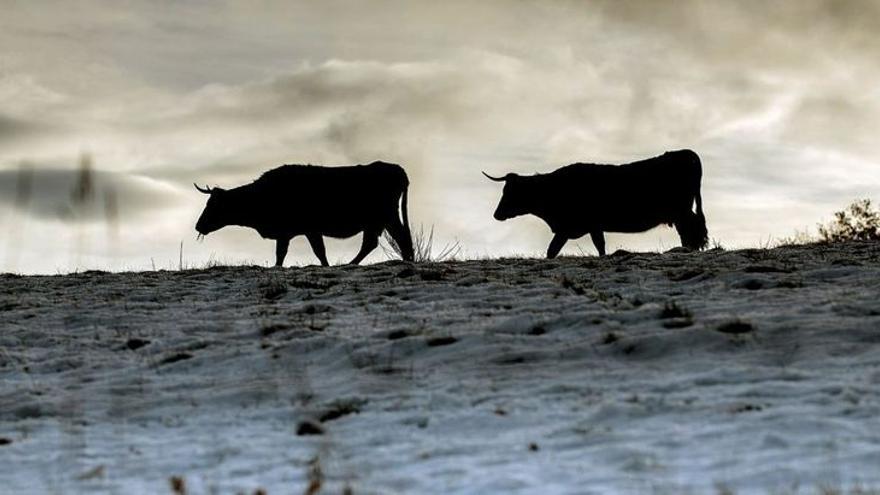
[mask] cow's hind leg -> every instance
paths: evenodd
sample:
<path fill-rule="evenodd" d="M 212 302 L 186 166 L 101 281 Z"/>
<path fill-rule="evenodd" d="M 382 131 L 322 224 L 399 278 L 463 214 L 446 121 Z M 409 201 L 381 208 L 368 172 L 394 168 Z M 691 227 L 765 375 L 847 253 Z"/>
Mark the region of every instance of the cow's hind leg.
<path fill-rule="evenodd" d="M 555 234 L 548 248 L 547 253 L 547 259 L 551 259 L 556 257 L 561 250 L 565 243 L 569 239 L 561 234 Z"/>
<path fill-rule="evenodd" d="M 283 238 L 277 240 L 276 245 L 276 258 L 275 267 L 281 267 L 287 254 L 291 238 Z"/>
<path fill-rule="evenodd" d="M 679 235 L 683 247 L 693 250 L 699 250 L 705 248 L 708 243 L 708 234 L 705 222 L 705 218 L 701 215 L 688 211 L 673 223 Z"/>
<path fill-rule="evenodd" d="M 395 217 L 390 221 L 386 227 L 387 231 L 399 248 L 403 260 L 408 261 L 414 261 L 414 252 L 411 235 L 408 229 L 404 227 L 400 220 Z"/>
<path fill-rule="evenodd" d="M 364 230 L 362 245 L 358 254 L 351 260 L 349 264 L 356 265 L 360 263 L 364 258 L 378 246 L 378 241 L 379 233 L 375 230 Z"/>
<path fill-rule="evenodd" d="M 601 231 L 595 231 L 590 233 L 591 239 L 600 257 L 605 255 L 605 244 L 604 233 Z"/>
<path fill-rule="evenodd" d="M 312 248 L 314 253 L 320 262 L 322 266 L 329 266 L 326 256 L 325 246 L 323 241 L 323 237 L 319 234 L 309 234 L 306 236 Z"/>

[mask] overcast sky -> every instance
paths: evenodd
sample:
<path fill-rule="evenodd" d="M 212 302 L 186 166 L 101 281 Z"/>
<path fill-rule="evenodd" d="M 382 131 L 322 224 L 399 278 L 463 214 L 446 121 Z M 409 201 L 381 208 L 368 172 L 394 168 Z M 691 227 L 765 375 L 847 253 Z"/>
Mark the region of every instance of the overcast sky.
<path fill-rule="evenodd" d="M 814 226 L 857 197 L 878 198 L 880 149 L 876 141 L 880 112 L 880 2 L 799 0 L 771 2 L 744 1 L 406 2 L 258 1 L 40 2 L 5 0 L 0 18 L 0 247 L 0 271 L 56 273 L 75 269 L 176 268 L 182 241 L 184 262 L 199 266 L 210 260 L 271 264 L 274 246 L 249 229 L 225 228 L 197 244 L 193 227 L 206 198 L 192 189 L 192 182 L 230 187 L 250 182 L 264 171 L 284 163 L 340 165 L 385 160 L 403 164 L 411 178 L 410 217 L 412 224 L 434 225 L 439 244 L 459 239 L 465 256 L 542 255 L 552 236 L 535 217 L 496 222 L 491 215 L 502 191 L 478 173 L 545 172 L 573 162 L 623 163 L 682 148 L 695 149 L 704 160 L 703 196 L 711 238 L 727 247 L 757 246 Z M 644 234 L 610 236 L 608 249 L 663 250 L 679 245 L 673 230 L 661 227 Z M 88 201 L 78 201 L 74 189 L 83 159 L 96 171 Z M 359 239 L 327 243 L 331 263 L 350 259 L 356 252 Z M 316 263 L 306 241 L 294 242 L 289 263 Z M 566 254 L 595 253 L 588 237 L 567 246 Z M 31 196 L 15 192 L 25 184 Z M 369 260 L 385 259 L 378 250 Z"/>

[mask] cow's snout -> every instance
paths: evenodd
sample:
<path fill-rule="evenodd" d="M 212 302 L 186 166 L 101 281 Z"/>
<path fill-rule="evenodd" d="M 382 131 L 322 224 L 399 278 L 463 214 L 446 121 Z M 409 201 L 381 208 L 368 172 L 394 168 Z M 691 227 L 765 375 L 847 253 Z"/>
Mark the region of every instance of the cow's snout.
<path fill-rule="evenodd" d="M 210 222 L 203 218 L 200 218 L 196 224 L 195 229 L 200 235 L 205 236 L 219 229 L 220 227 L 211 224 Z"/>
<path fill-rule="evenodd" d="M 504 212 L 502 212 L 501 208 L 498 208 L 494 213 L 494 218 L 499 221 L 503 221 L 509 218 Z"/>

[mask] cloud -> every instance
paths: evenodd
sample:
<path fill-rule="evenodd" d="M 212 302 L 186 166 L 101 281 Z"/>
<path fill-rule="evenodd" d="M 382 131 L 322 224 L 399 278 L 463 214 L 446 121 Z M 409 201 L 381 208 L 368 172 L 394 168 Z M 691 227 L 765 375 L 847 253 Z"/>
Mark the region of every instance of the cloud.
<path fill-rule="evenodd" d="M 0 170 L 0 205 L 14 208 L 19 214 L 39 219 L 60 220 L 71 222 L 121 221 L 130 222 L 146 221 L 159 219 L 182 204 L 182 193 L 169 185 L 146 177 L 99 170 L 87 172 L 84 176 L 83 171 L 53 168 L 33 168 L 26 166 L 18 170 Z"/>
<path fill-rule="evenodd" d="M 0 114 L 0 144 L 27 138 L 39 133 L 42 127 L 38 124 Z"/>
<path fill-rule="evenodd" d="M 505 140 L 506 123 L 522 120 L 511 116 L 518 111 L 504 104 L 510 92 L 526 90 L 522 65 L 517 60 L 492 54 L 476 53 L 467 55 L 465 61 L 403 63 L 355 62 L 332 60 L 316 65 L 307 64 L 287 74 L 240 85 L 211 85 L 193 93 L 156 119 L 134 125 L 135 133 L 166 137 L 163 129 L 171 129 L 182 144 L 174 151 L 187 153 L 186 149 L 198 147 L 203 154 L 193 154 L 194 163 L 189 161 L 153 170 L 158 175 L 182 179 L 209 171 L 214 177 L 196 180 L 243 180 L 254 177 L 267 168 L 285 163 L 307 163 L 340 164 L 363 163 L 378 159 L 402 162 L 414 176 L 445 164 L 452 152 L 465 146 L 474 150 L 495 147 L 497 142 Z M 209 141 L 222 143 L 221 147 L 205 145 Z"/>
<path fill-rule="evenodd" d="M 804 97 L 792 108 L 783 127 L 781 138 L 787 141 L 809 149 L 838 150 L 867 159 L 880 161 L 880 149 L 868 130 L 880 128 L 880 94 L 872 95 L 854 94 L 844 91 L 832 90 Z"/>

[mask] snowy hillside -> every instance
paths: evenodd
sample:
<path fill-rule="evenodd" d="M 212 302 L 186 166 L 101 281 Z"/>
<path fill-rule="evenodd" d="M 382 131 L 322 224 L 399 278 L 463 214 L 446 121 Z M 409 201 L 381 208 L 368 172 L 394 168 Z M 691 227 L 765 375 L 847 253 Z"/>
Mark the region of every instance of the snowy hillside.
<path fill-rule="evenodd" d="M 880 245 L 853 244 L 723 252 L 647 254 L 618 253 L 607 258 L 503 259 L 416 265 L 394 262 L 358 267 L 267 269 L 235 266 L 177 272 L 97 273 L 42 277 L 0 276 L 0 484 L 2 493 L 259 493 L 385 494 L 458 493 L 814 493 L 819 487 L 880 488 Z"/>

